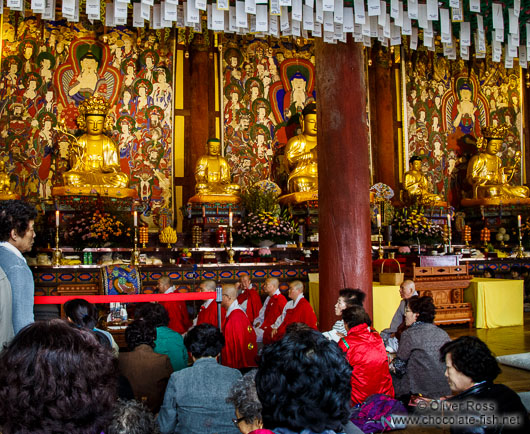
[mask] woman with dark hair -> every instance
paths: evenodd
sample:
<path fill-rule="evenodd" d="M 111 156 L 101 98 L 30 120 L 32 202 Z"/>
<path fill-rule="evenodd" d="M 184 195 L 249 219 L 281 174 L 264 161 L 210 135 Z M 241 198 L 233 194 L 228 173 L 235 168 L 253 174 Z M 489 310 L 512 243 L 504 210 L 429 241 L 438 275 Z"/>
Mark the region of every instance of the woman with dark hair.
<path fill-rule="evenodd" d="M 382 339 L 376 331 L 370 328 L 371 320 L 362 306 L 352 306 L 341 312 L 347 331 L 347 336 L 340 339 L 339 346 L 346 354 L 347 359 L 353 369 L 351 377 L 351 397 L 352 405 L 364 402 L 371 395 L 378 393 L 394 397 L 394 392 L 385 347 Z"/>
<path fill-rule="evenodd" d="M 66 302 L 63 306 L 63 308 L 68 320 L 79 327 L 90 330 L 100 337 L 104 337 L 108 342 L 109 349 L 111 348 L 116 358 L 119 354 L 119 347 L 110 333 L 106 331 L 96 328 L 97 322 L 97 310 L 94 305 L 83 299 L 73 299 Z M 99 339 L 97 340 L 101 341 L 103 340 Z"/>
<path fill-rule="evenodd" d="M 234 382 L 241 378 L 241 374 L 238 370 L 218 364 L 216 359 L 219 355 L 225 343 L 225 339 L 219 329 L 207 323 L 192 327 L 187 333 L 184 342 L 194 362 L 192 366 L 172 374 L 164 397 L 164 401 L 157 419 L 162 433 L 192 434 L 197 433 L 238 434 L 238 429 L 233 425 L 234 408 L 225 401 Z"/>
<path fill-rule="evenodd" d="M 129 381 L 132 387 L 136 399 L 141 402 L 145 402 L 146 406 L 154 413 L 157 413 L 160 408 L 168 381 L 173 370 L 168 356 L 155 353 L 153 350 L 156 335 L 156 331 L 153 325 L 142 320 L 135 320 L 125 329 L 125 339 L 131 352 L 126 353 L 122 352 L 119 356 L 119 365 L 120 371 Z"/>
<path fill-rule="evenodd" d="M 433 324 L 435 313 L 435 308 L 432 298 L 427 296 L 414 296 L 409 299 L 405 309 L 405 324 L 408 328 L 402 333 L 399 347 L 396 356 L 391 365 L 395 395 L 407 403 L 411 394 L 421 394 L 430 398 L 438 398 L 450 394 L 450 389 L 444 374 L 445 367 L 439 360 L 439 349 L 451 339 L 445 331 Z"/>
<path fill-rule="evenodd" d="M 344 288 L 339 291 L 339 296 L 335 308 L 335 312 L 336 316 L 341 317 L 344 310 L 355 305 L 362 306 L 366 295 L 365 293 L 358 289 Z M 322 333 L 327 338 L 335 342 L 338 342 L 340 338 L 345 337 L 347 334 L 343 319 L 339 319 L 333 326 L 332 330 Z"/>
<path fill-rule="evenodd" d="M 451 402 L 464 402 L 467 412 L 482 409 L 476 420 L 486 421 L 485 416 L 496 416 L 489 419 L 490 423 L 471 426 L 451 426 L 451 433 L 492 433 L 510 432 L 523 434 L 530 432 L 530 425 L 527 412 L 518 395 L 505 385 L 492 383 L 501 371 L 495 358 L 486 344 L 476 337 L 470 336 L 463 336 L 442 346 L 440 350 L 441 361 L 445 363 L 446 369 L 445 374 L 452 392 L 455 395 L 446 401 Z M 490 406 L 484 411 L 484 402 Z M 448 405 L 449 410 L 454 407 Z"/>
<path fill-rule="evenodd" d="M 226 401 L 234 405 L 236 418 L 233 421 L 242 434 L 258 434 L 259 430 L 263 427 L 263 423 L 261 415 L 261 411 L 262 407 L 257 394 L 255 382 L 256 370 L 252 370 L 246 374 L 234 384 L 231 389 L 230 394 Z"/>
<path fill-rule="evenodd" d="M 110 351 L 99 345 L 93 335 L 85 330 L 71 327 L 63 321 L 57 319 L 50 321 L 40 321 L 23 328 L 0 355 L 0 429 L 3 434 L 22 433 L 44 434 L 48 433 L 71 434 L 100 433 L 110 420 L 116 400 L 117 377 L 116 362 Z"/>
<path fill-rule="evenodd" d="M 264 347 L 261 362 L 256 375 L 256 387 L 259 399 L 262 405 L 262 414 L 264 426 L 277 434 L 290 433 L 342 433 L 344 425 L 348 423 L 351 411 L 350 399 L 351 391 L 350 382 L 344 380 L 351 377 L 351 369 L 341 351 L 336 344 L 327 340 L 320 332 L 310 329 L 287 334 L 279 341 Z"/>
<path fill-rule="evenodd" d="M 182 336 L 177 332 L 169 328 L 169 315 L 165 307 L 158 303 L 145 303 L 136 308 L 135 315 L 135 319 L 142 319 L 152 324 L 156 329 L 156 337 L 154 349 L 155 353 L 167 355 L 170 359 L 173 369 L 175 372 L 188 366 L 188 354 Z"/>

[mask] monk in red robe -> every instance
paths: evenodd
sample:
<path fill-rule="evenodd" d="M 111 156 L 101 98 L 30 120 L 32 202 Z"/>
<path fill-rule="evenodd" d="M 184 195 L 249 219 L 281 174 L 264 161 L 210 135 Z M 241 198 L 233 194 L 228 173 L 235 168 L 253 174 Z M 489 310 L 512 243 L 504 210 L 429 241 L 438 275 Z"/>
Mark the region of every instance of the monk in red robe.
<path fill-rule="evenodd" d="M 201 306 L 198 315 L 195 319 L 193 323 L 194 326 L 200 324 L 207 323 L 217 327 L 219 326 L 218 319 L 218 310 L 216 301 L 213 299 L 209 299 L 204 302 Z M 216 285 L 215 281 L 211 280 L 206 280 L 199 285 L 199 292 L 216 292 Z M 223 329 L 225 323 L 226 315 L 226 310 L 223 306 L 221 309 L 221 326 Z"/>
<path fill-rule="evenodd" d="M 304 287 L 301 281 L 296 280 L 289 284 L 289 289 L 288 296 L 290 300 L 285 306 L 282 314 L 272 326 L 271 337 L 274 341 L 281 339 L 285 333 L 285 329 L 289 324 L 299 322 L 303 323 L 317 331 L 317 319 L 313 309 L 309 302 L 303 297 Z"/>
<path fill-rule="evenodd" d="M 255 332 L 248 318 L 237 302 L 237 290 L 235 286 L 231 284 L 223 285 L 222 296 L 222 305 L 226 310 L 226 321 L 223 328 L 223 332 L 225 339 L 225 345 L 221 353 L 222 364 L 226 366 L 239 369 L 257 366 L 256 360 L 257 354 L 257 345 Z"/>
<path fill-rule="evenodd" d="M 168 327 L 181 334 L 185 334 L 192 325 L 185 301 L 168 301 L 166 302 L 160 302 L 168 312 L 170 321 Z M 174 293 L 176 290 L 175 286 L 171 284 L 171 279 L 166 276 L 162 276 L 158 281 L 157 288 L 159 293 L 169 294 L 170 293 Z"/>
<path fill-rule="evenodd" d="M 258 315 L 262 307 L 262 302 L 257 290 L 253 287 L 250 278 L 248 274 L 245 274 L 240 277 L 240 281 L 238 287 L 240 293 L 237 299 L 240 306 L 246 314 L 252 324 L 254 320 Z"/>
<path fill-rule="evenodd" d="M 258 342 L 263 342 L 264 344 L 268 344 L 272 342 L 271 334 L 272 326 L 281 315 L 287 302 L 284 296 L 279 292 L 279 281 L 275 278 L 269 278 L 265 281 L 264 290 L 268 296 L 263 305 L 258 315 L 254 320 L 253 324 L 256 332 Z"/>

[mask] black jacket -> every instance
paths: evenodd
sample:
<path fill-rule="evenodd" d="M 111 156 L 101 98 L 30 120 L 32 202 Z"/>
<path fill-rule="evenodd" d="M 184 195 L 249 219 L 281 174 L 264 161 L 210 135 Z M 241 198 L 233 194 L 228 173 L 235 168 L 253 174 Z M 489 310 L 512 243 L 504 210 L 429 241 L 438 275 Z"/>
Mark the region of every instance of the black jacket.
<path fill-rule="evenodd" d="M 451 433 L 458 434 L 484 434 L 517 433 L 525 434 L 530 433 L 530 423 L 527 412 L 517 393 L 505 385 L 488 382 L 483 382 L 476 385 L 459 394 L 452 397 L 445 402 L 451 407 L 448 414 L 457 417 L 468 416 L 477 418 L 478 423 L 467 426 L 457 422 L 451 426 Z M 518 425 L 514 423 L 515 419 L 519 421 Z"/>

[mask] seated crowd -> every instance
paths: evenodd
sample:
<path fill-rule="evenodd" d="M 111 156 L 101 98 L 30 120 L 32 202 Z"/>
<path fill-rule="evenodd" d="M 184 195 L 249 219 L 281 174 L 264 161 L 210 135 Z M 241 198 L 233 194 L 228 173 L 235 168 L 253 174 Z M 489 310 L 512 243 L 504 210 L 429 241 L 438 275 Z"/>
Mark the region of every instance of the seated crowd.
<path fill-rule="evenodd" d="M 434 325 L 435 309 L 432 298 L 417 295 L 412 281 L 404 281 L 401 290 L 402 301 L 390 326 L 379 335 L 363 305 L 365 294 L 359 290 L 347 288 L 340 290 L 335 310 L 338 320 L 330 331 L 318 332 L 316 315 L 304 295 L 303 282 L 289 282 L 288 301 L 281 292 L 279 279 L 269 278 L 264 282 L 264 302 L 247 274 L 235 285 L 223 285 L 221 306 L 211 300 L 204 301 L 192 322 L 185 302 L 142 303 L 135 308 L 135 319 L 126 327 L 125 336 L 129 351 L 118 352 L 116 342 L 108 332 L 97 328 L 97 309 L 82 298 L 64 304 L 65 319 L 36 322 L 25 327 L 0 352 L 0 433 L 5 434 L 25 433 L 140 434 L 144 433 L 223 434 L 361 433 L 400 427 L 388 412 L 381 426 L 367 428 L 369 406 L 379 402 L 419 414 L 423 411 L 437 412 L 442 406 L 448 414 L 476 416 L 473 423 L 452 424 L 451 433 L 473 433 L 530 432 L 528 415 L 518 395 L 506 386 L 493 383 L 500 370 L 495 358 L 485 344 L 477 337 L 465 336 L 452 341 L 444 330 Z M 485 419 L 483 411 L 468 412 L 459 404 L 487 402 L 493 419 Z M 175 292 L 169 279 L 161 278 L 158 287 L 159 293 Z M 215 281 L 203 281 L 198 288 L 201 292 L 215 291 Z M 516 417 L 507 421 L 502 416 Z"/>

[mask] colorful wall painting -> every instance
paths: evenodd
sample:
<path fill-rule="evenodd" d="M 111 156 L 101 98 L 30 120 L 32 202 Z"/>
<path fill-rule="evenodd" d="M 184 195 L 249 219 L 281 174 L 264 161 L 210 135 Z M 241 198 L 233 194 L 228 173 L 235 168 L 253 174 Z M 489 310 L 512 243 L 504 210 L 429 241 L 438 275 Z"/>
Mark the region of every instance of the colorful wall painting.
<path fill-rule="evenodd" d="M 518 68 L 506 69 L 503 64 L 490 62 L 491 56 L 481 59 L 476 59 L 472 62 L 448 61 L 442 54 L 423 51 L 412 52 L 407 50 L 405 57 L 405 73 L 404 77 L 406 92 L 404 103 L 406 126 L 405 149 L 404 156 L 406 160 L 403 167 L 408 168 L 408 159 L 415 155 L 423 157 L 422 170 L 433 186 L 433 192 L 440 194 L 454 206 L 459 205 L 461 199 L 470 195 L 466 190 L 465 179 L 468 159 L 476 152 L 475 140 L 481 136 L 481 128 L 492 125 L 508 125 L 509 131 L 499 155 L 505 165 L 513 164 L 516 152 L 522 150 L 522 116 L 520 98 L 520 90 L 521 82 Z M 521 184 L 521 170 L 512 179 L 513 184 Z"/>
<path fill-rule="evenodd" d="M 16 35 L 13 23 L 4 22 L 4 38 L 0 84 L 0 159 L 4 161 L 15 191 L 40 206 L 52 201 L 51 189 L 63 182 L 61 176 L 68 168 L 68 141 L 53 128 L 62 120 L 71 133 L 76 133 L 77 106 L 85 99 L 94 94 L 103 95 L 110 101 L 115 122 L 115 128 L 111 135 L 119 147 L 121 169 L 130 176 L 130 187 L 137 189 L 143 208 L 142 219 L 152 227 L 158 226 L 162 215 L 167 222 L 171 220 L 173 211 L 172 184 L 173 102 L 172 73 L 173 67 L 172 42 L 158 31 L 133 31 L 124 27 L 112 28 L 104 36 L 102 27 L 91 26 L 88 22 L 70 24 L 65 21 L 45 22 L 39 28 L 31 17 L 18 24 Z"/>
<path fill-rule="evenodd" d="M 223 93 L 224 151 L 231 167 L 233 180 L 243 186 L 251 185 L 258 180 L 271 179 L 285 189 L 289 171 L 284 156 L 284 149 L 288 139 L 296 133 L 296 116 L 309 103 L 315 101 L 315 73 L 313 47 L 310 43 L 298 45 L 284 40 L 272 42 L 259 39 L 250 40 L 236 36 L 224 35 L 228 39 L 223 56 Z"/>

